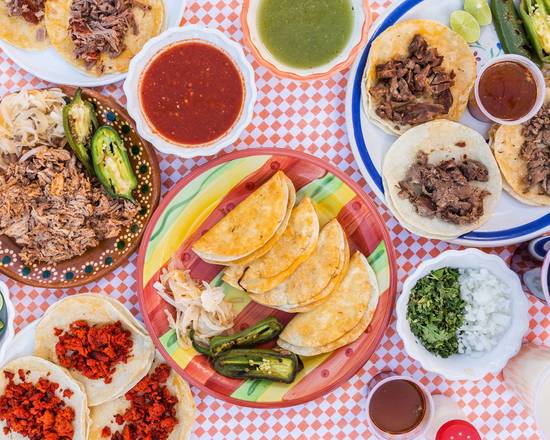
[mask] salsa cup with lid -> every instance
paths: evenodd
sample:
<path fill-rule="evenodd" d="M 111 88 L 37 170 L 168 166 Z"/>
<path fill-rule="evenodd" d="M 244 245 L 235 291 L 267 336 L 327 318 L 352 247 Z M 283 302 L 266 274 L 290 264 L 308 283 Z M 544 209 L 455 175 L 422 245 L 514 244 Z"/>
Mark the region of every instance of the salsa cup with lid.
<path fill-rule="evenodd" d="M 486 122 L 492 122 L 503 125 L 516 125 L 524 123 L 534 117 L 541 108 L 544 103 L 546 88 L 544 75 L 537 65 L 527 58 L 519 55 L 510 54 L 493 58 L 487 64 L 483 66 L 478 75 L 469 102 L 469 110 L 476 119 Z"/>
<path fill-rule="evenodd" d="M 368 0 L 244 0 L 241 16 L 241 21 L 245 42 L 251 49 L 258 61 L 278 76 L 299 80 L 326 79 L 346 68 L 352 63 L 360 48 L 366 44 L 371 18 Z"/>
<path fill-rule="evenodd" d="M 129 114 L 136 122 L 137 129 L 141 136 L 149 141 L 161 152 L 186 158 L 212 155 L 235 142 L 251 120 L 257 95 L 253 69 L 246 59 L 242 48 L 219 31 L 195 26 L 187 26 L 168 30 L 147 42 L 131 62 L 124 86 Z"/>

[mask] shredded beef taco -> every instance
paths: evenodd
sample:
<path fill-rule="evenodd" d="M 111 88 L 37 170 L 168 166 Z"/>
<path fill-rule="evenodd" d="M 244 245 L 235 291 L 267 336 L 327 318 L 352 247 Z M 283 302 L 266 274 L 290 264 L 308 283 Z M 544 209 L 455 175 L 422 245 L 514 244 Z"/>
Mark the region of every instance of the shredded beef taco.
<path fill-rule="evenodd" d="M 45 19 L 47 31 L 52 45 L 62 57 L 72 64 L 89 73 L 95 75 L 126 72 L 130 61 L 141 49 L 147 41 L 161 32 L 164 22 L 164 0 L 47 0 L 45 8 Z"/>
<path fill-rule="evenodd" d="M 35 355 L 42 357 L 66 368 L 72 376 L 84 385 L 89 399 L 89 406 L 95 406 L 122 395 L 140 381 L 150 368 L 155 352 L 153 343 L 141 325 L 127 310 L 122 311 L 123 306 L 112 299 L 96 294 L 82 294 L 68 297 L 56 303 L 46 311 L 37 328 L 35 340 Z"/>
<path fill-rule="evenodd" d="M 0 39 L 4 40 L 10 44 L 23 49 L 38 50 L 43 49 L 49 46 L 44 18 L 44 9 L 45 0 L 4 0 L 0 2 Z"/>
<path fill-rule="evenodd" d="M 138 440 L 154 439 L 159 440 L 185 440 L 189 438 L 195 415 L 195 406 L 189 386 L 166 364 L 158 356 L 147 375 L 143 379 L 124 395 L 91 409 L 91 419 L 90 440 L 123 440 L 127 439 Z"/>
<path fill-rule="evenodd" d="M 29 356 L 16 359 L 3 366 L 0 372 L 0 438 L 10 440 L 30 439 L 87 440 L 90 423 L 87 402 L 87 397 L 81 384 L 75 380 L 62 368 L 46 360 L 36 357 Z"/>
<path fill-rule="evenodd" d="M 478 228 L 487 220 L 496 207 L 502 191 L 502 181 L 498 167 L 489 147 L 482 136 L 473 129 L 452 121 L 437 120 L 410 129 L 393 144 L 385 157 L 382 172 L 387 204 L 401 224 L 412 232 L 425 237 L 450 240 Z"/>
<path fill-rule="evenodd" d="M 363 107 L 370 120 L 388 133 L 400 135 L 412 127 L 439 118 L 459 120 L 467 105 L 469 94 L 475 82 L 476 76 L 476 61 L 471 49 L 461 36 L 440 23 L 428 20 L 407 20 L 387 29 L 373 42 L 364 73 L 362 99 Z"/>
<path fill-rule="evenodd" d="M 530 120 L 520 125 L 498 126 L 492 137 L 492 148 L 503 177 L 504 189 L 521 202 L 532 205 L 545 206 L 550 206 L 550 88 L 548 88 L 546 102 L 542 109 Z"/>

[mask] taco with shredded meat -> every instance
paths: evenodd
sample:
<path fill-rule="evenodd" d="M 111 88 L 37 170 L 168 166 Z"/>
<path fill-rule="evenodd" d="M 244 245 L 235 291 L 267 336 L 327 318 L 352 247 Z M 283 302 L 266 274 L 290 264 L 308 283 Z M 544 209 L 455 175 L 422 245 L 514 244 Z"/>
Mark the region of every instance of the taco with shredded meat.
<path fill-rule="evenodd" d="M 49 46 L 44 17 L 45 11 L 45 0 L 4 0 L 0 2 L 0 39 L 1 39 L 19 48 L 33 50 L 40 50 Z"/>
<path fill-rule="evenodd" d="M 164 0 L 47 0 L 45 7 L 45 19 L 47 31 L 52 45 L 62 57 L 72 64 L 90 74 L 98 76 L 104 74 L 123 73 L 128 70 L 129 62 L 147 41 L 161 32 L 164 22 Z"/>

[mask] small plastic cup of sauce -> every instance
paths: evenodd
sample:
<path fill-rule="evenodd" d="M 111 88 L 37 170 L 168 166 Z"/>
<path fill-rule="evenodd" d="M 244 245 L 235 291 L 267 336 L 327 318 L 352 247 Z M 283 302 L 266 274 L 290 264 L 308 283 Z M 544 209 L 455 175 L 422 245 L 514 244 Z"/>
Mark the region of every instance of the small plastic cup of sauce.
<path fill-rule="evenodd" d="M 386 440 L 412 440 L 422 438 L 432 421 L 434 410 L 432 397 L 425 387 L 413 378 L 397 375 L 391 372 L 384 372 L 374 377 L 369 386 L 371 390 L 367 399 L 367 418 L 370 429 L 378 438 Z"/>
<path fill-rule="evenodd" d="M 525 57 L 517 55 L 503 55 L 493 59 L 483 66 L 477 77 L 474 88 L 470 96 L 468 108 L 473 117 L 481 121 L 497 123 L 503 125 L 516 125 L 524 123 L 536 115 L 544 103 L 546 90 L 545 79 L 541 70 L 532 61 Z"/>

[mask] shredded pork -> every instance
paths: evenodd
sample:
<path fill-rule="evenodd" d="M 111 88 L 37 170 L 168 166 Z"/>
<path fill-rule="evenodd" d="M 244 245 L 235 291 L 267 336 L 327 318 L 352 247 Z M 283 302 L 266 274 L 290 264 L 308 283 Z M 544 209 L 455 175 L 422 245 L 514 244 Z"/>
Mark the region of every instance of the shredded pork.
<path fill-rule="evenodd" d="M 428 163 L 428 154 L 419 151 L 415 163 L 409 168 L 406 178 L 399 182 L 399 196 L 404 199 L 408 199 L 414 206 L 417 213 L 422 217 L 437 218 L 455 224 L 471 224 L 480 218 L 484 212 L 484 198 L 491 193 L 472 184 L 472 182 L 487 182 L 489 178 L 488 169 L 481 162 L 464 157 L 460 162 L 453 159 L 443 161 L 436 165 Z"/>
<path fill-rule="evenodd" d="M 550 104 L 548 104 L 541 109 L 537 115 L 523 125 L 522 130 L 524 141 L 520 151 L 520 157 L 527 162 L 527 175 L 525 192 L 529 192 L 534 187 L 538 188 L 538 192 L 542 195 L 550 195 Z"/>
<path fill-rule="evenodd" d="M 7 2 L 8 14 L 11 16 L 20 16 L 28 22 L 32 24 L 37 24 L 43 19 L 44 15 L 44 4 L 45 0 L 8 0 Z"/>
<path fill-rule="evenodd" d="M 447 72 L 442 66 L 444 57 L 439 55 L 437 49 L 429 47 L 427 43 L 420 35 L 416 35 L 409 45 L 407 57 L 398 58 L 376 66 L 376 83 L 369 91 L 370 95 L 377 101 L 376 112 L 380 117 L 394 122 L 398 124 L 415 125 L 433 120 L 439 115 L 446 115 L 452 106 L 454 101 L 451 89 L 454 83 L 455 71 Z"/>
<path fill-rule="evenodd" d="M 25 154 L 16 162 L 9 165 L 4 172 L 0 173 L 0 234 L 4 234 L 11 238 L 21 247 L 20 256 L 25 263 L 40 262 L 59 262 L 81 255 L 89 249 L 97 246 L 101 240 L 117 236 L 123 227 L 130 225 L 138 210 L 131 202 L 112 198 L 106 194 L 100 184 L 85 173 L 73 153 L 66 149 L 43 146 L 36 148 Z"/>
<path fill-rule="evenodd" d="M 89 69 L 96 66 L 99 70 L 103 69 L 100 58 L 102 53 L 106 53 L 113 58 L 121 54 L 125 48 L 125 37 L 130 28 L 135 36 L 139 30 L 132 10 L 134 6 L 140 6 L 145 10 L 149 9 L 134 0 L 72 0 L 69 23 L 69 34 L 74 44 L 74 54 L 77 59 L 82 59 Z"/>

